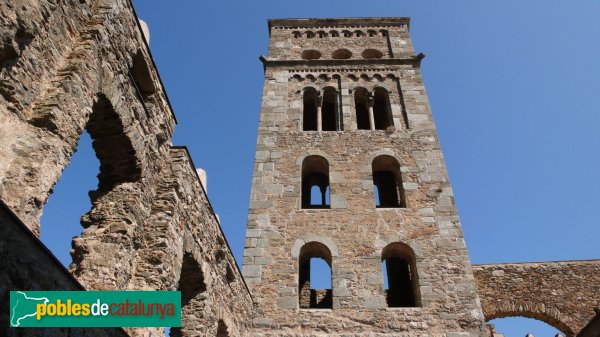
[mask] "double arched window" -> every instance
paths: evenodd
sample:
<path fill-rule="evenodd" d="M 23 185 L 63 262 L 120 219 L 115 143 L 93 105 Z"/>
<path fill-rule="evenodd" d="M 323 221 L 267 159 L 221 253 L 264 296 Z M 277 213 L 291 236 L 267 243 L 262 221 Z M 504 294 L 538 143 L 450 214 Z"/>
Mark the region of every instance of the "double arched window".
<path fill-rule="evenodd" d="M 358 88 L 354 90 L 354 94 L 356 114 L 357 128 L 360 130 L 386 130 L 388 127 L 393 126 L 393 121 L 392 117 L 388 90 L 379 87 L 374 89 L 373 93 L 369 93 L 365 88 Z"/>
<path fill-rule="evenodd" d="M 309 87 L 304 89 L 303 96 L 303 131 L 342 131 L 342 120 L 339 105 L 339 93 L 334 87 L 326 87 L 322 90 L 322 94 L 313 88 Z"/>

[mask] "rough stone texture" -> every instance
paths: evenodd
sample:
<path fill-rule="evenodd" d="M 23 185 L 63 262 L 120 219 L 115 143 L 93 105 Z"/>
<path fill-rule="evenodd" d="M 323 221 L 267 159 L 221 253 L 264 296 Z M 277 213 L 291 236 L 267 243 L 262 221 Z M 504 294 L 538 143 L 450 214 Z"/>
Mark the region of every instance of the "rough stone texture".
<path fill-rule="evenodd" d="M 438 139 L 419 69 L 422 55 L 414 55 L 406 18 L 316 19 L 270 20 L 269 58 L 264 58 L 265 80 L 244 255 L 244 275 L 253 292 L 252 297 L 240 273 L 187 149 L 170 145 L 176 122 L 134 11 L 129 0 L 23 1 L 0 2 L 0 199 L 3 205 L 0 211 L 0 295 L 5 305 L 10 289 L 181 289 L 183 304 L 183 328 L 172 330 L 171 336 L 436 336 L 459 337 L 484 335 L 483 319 L 520 315 L 541 319 L 573 336 L 590 320 L 600 295 L 598 261 L 477 266 L 473 276 Z M 98 190 L 90 192 L 93 208 L 82 217 L 83 234 L 73 240 L 71 276 L 36 239 L 42 209 L 84 130 L 89 131 L 100 164 Z M 410 254 L 417 308 L 387 308 L 381 262 L 383 249 L 398 242 Z M 336 90 L 342 131 L 302 131 L 302 90 L 310 86 L 321 93 L 327 86 Z M 330 209 L 301 209 L 301 172 L 303 159 L 313 154 L 326 158 L 329 169 Z M 375 208 L 372 161 L 381 154 L 398 160 L 406 208 Z M 358 130 L 354 93 L 362 89 L 373 93 L 378 87 L 388 90 L 391 125 L 384 130 Z M 332 290 L 302 288 L 307 296 L 299 297 L 298 271 L 304 245 L 317 243 L 332 266 Z M 55 336 L 126 335 L 123 330 L 36 329 L 36 335 Z M 131 336 L 164 336 L 162 329 L 127 329 Z M 300 309 L 310 297 L 327 305 L 331 296 L 331 309 Z M 302 59 L 305 50 L 319 51 L 320 59 Z M 584 330 L 583 334 L 597 333 L 597 317 Z M 350 59 L 335 59 L 342 48 L 351 53 Z M 4 304 L 0 316 L 5 321 L 8 310 Z M 362 59 L 363 55 L 381 55 L 379 59 Z"/>
<path fill-rule="evenodd" d="M 483 317 L 477 297 L 475 284 L 439 143 L 419 69 L 420 57 L 414 56 L 408 32 L 408 18 L 379 19 L 271 20 L 269 56 L 265 60 L 265 80 L 252 187 L 243 272 L 257 302 L 254 335 L 259 336 L 376 336 L 381 335 L 476 336 L 483 333 Z M 415 254 L 420 308 L 386 308 L 380 252 L 387 244 L 401 242 L 409 245 Z M 332 254 L 333 309 L 300 309 L 298 291 L 299 249 L 308 242 L 321 242 Z M 302 131 L 302 89 L 313 86 L 318 92 L 329 86 L 340 92 L 344 131 Z M 375 208 L 371 164 L 377 155 L 390 155 L 400 163 L 408 208 Z M 323 156 L 329 165 L 331 209 L 301 209 L 301 168 L 303 159 L 310 155 Z M 387 130 L 357 130 L 354 92 L 359 86 L 372 92 L 377 86 L 388 89 L 394 127 Z M 310 38 L 293 36 L 296 31 L 340 30 L 387 30 L 387 38 L 380 36 Z M 326 56 L 343 47 L 353 50 L 354 57 L 348 60 L 332 60 L 328 57 L 316 60 L 299 60 L 300 48 L 314 49 Z M 380 49 L 384 57 L 378 60 L 362 60 L 359 49 Z"/>
<path fill-rule="evenodd" d="M 582 330 L 578 335 L 580 337 L 600 337 L 600 310 L 599 308 L 595 308 L 596 315 Z"/>
<path fill-rule="evenodd" d="M 240 335 L 252 318 L 252 300 L 187 152 L 184 148 L 171 147 L 171 138 L 176 121 L 131 4 L 128 0 L 35 1 L 25 0 L 17 2 L 1 2 L 0 7 L 0 192 L 0 197 L 35 234 L 39 234 L 39 220 L 43 206 L 74 151 L 80 135 L 86 129 L 91 135 L 95 152 L 101 163 L 98 190 L 90 192 L 93 208 L 82 217 L 83 234 L 73 240 L 71 271 L 86 289 L 189 289 L 183 270 L 195 270 L 205 287 L 184 310 L 184 335 L 217 332 L 219 325 L 233 335 Z M 132 335 L 165 336 L 161 329 L 129 329 Z"/>
<path fill-rule="evenodd" d="M 484 315 L 486 320 L 511 316 L 522 316 L 541 320 L 555 327 L 569 336 L 577 334 L 594 316 L 594 308 L 600 306 L 600 259 L 589 261 L 575 261 L 479 265 L 473 266 L 474 273 Z"/>
<path fill-rule="evenodd" d="M 10 291 L 25 290 L 83 290 L 83 288 L 71 274 L 63 267 L 37 238 L 1 201 L 0 204 L 0 254 L 0 308 L 0 336 L 11 336 L 15 335 L 36 337 L 57 336 L 83 336 L 87 337 L 102 336 L 116 336 L 123 337 L 128 336 L 124 329 L 75 328 L 19 328 L 17 332 L 9 327 L 9 299 Z"/>

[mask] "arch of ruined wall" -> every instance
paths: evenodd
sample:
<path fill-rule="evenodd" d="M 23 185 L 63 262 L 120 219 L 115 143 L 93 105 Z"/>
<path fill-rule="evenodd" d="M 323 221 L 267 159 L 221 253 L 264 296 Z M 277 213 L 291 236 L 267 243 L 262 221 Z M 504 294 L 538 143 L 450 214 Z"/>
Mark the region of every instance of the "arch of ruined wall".
<path fill-rule="evenodd" d="M 573 261 L 530 263 L 475 265 L 473 269 L 484 315 L 486 321 L 498 318 L 517 316 L 532 318 L 540 320 L 560 330 L 568 336 L 575 336 L 595 316 L 594 308 L 600 306 L 600 260 L 590 260 L 586 261 Z"/>
<path fill-rule="evenodd" d="M 39 235 L 39 221 L 44 205 L 76 148 L 79 137 L 86 129 L 92 137 L 94 149 L 101 163 L 98 189 L 90 193 L 93 206 L 82 218 L 83 233 L 73 241 L 73 263 L 69 269 L 86 289 L 178 289 L 184 253 L 191 253 L 203 269 L 207 290 L 202 296 L 209 309 L 200 315 L 193 314 L 183 320 L 195 323 L 182 329 L 191 335 L 217 329 L 218 321 L 224 322 L 229 332 L 244 331 L 252 317 L 252 299 L 243 280 L 186 148 L 171 146 L 171 139 L 176 121 L 139 25 L 137 17 L 129 0 L 90 0 L 54 2 L 23 0 L 17 5 L 5 1 L 0 6 L 0 93 L 0 198 L 34 234 Z M 160 330 L 150 332 L 161 336 Z"/>

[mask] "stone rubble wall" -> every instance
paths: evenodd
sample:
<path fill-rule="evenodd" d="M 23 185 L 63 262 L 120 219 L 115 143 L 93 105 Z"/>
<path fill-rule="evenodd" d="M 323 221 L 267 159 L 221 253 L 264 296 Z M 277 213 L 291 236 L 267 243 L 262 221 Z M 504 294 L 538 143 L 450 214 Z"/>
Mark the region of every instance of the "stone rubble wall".
<path fill-rule="evenodd" d="M 541 320 L 553 326 L 569 336 L 574 336 L 595 316 L 594 309 L 600 306 L 600 260 L 572 261 L 478 265 L 472 266 L 484 315 L 486 320 L 511 316 L 522 316 Z"/>
<path fill-rule="evenodd" d="M 131 3 L 127 0 L 36 1 L 26 0 L 0 3 L 0 188 L 0 198 L 35 234 L 39 235 L 39 221 L 44 205 L 76 148 L 78 139 L 84 130 L 90 133 L 96 154 L 100 161 L 99 187 L 90 193 L 93 208 L 81 218 L 83 233 L 73 240 L 71 272 L 86 289 L 153 289 L 174 290 L 178 288 L 183 254 L 190 254 L 200 267 L 207 289 L 199 296 L 204 312 L 184 311 L 184 333 L 193 334 L 216 331 L 219 321 L 226 325 L 231 337 L 243 335 L 252 317 L 252 300 L 189 157 L 184 149 L 171 147 L 171 139 L 176 121 Z M 162 329 L 128 329 L 131 335 L 164 336 Z"/>
<path fill-rule="evenodd" d="M 9 328 L 9 315 L 10 291 L 83 290 L 83 287 L 77 281 L 46 248 L 37 238 L 4 204 L 0 202 L 0 257 L 0 314 L 0 336 L 16 336 L 29 337 L 68 336 L 94 337 L 107 336 L 123 337 L 129 336 L 123 329 L 111 328 L 102 329 L 98 328 L 17 328 Z"/>

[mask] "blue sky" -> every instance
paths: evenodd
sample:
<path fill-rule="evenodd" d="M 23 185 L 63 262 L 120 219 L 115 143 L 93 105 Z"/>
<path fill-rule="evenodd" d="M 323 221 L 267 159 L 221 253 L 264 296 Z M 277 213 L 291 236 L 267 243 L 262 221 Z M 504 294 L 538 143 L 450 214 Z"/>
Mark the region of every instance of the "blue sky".
<path fill-rule="evenodd" d="M 150 25 L 150 46 L 179 122 L 172 143 L 188 146 L 196 164 L 207 171 L 209 197 L 222 222 L 225 233 L 237 259 L 241 262 L 263 80 L 263 70 L 257 56 L 266 54 L 268 41 L 267 18 L 304 17 L 411 16 L 411 33 L 416 51 L 425 53 L 422 70 L 449 172 L 472 263 L 485 263 L 599 258 L 600 181 L 598 177 L 600 140 L 600 2 L 594 1 L 438 1 L 235 1 L 183 1 L 134 0 L 137 12 Z M 80 234 L 79 216 L 90 209 L 87 192 L 97 186 L 98 165 L 86 135 L 81 141 L 80 150 L 50 199 L 42 219 L 42 238 L 64 263 L 69 263 L 70 237 Z M 497 323 L 498 329 L 513 337 L 540 329 L 536 336 L 550 336 L 554 330 L 522 319 L 512 319 Z"/>

